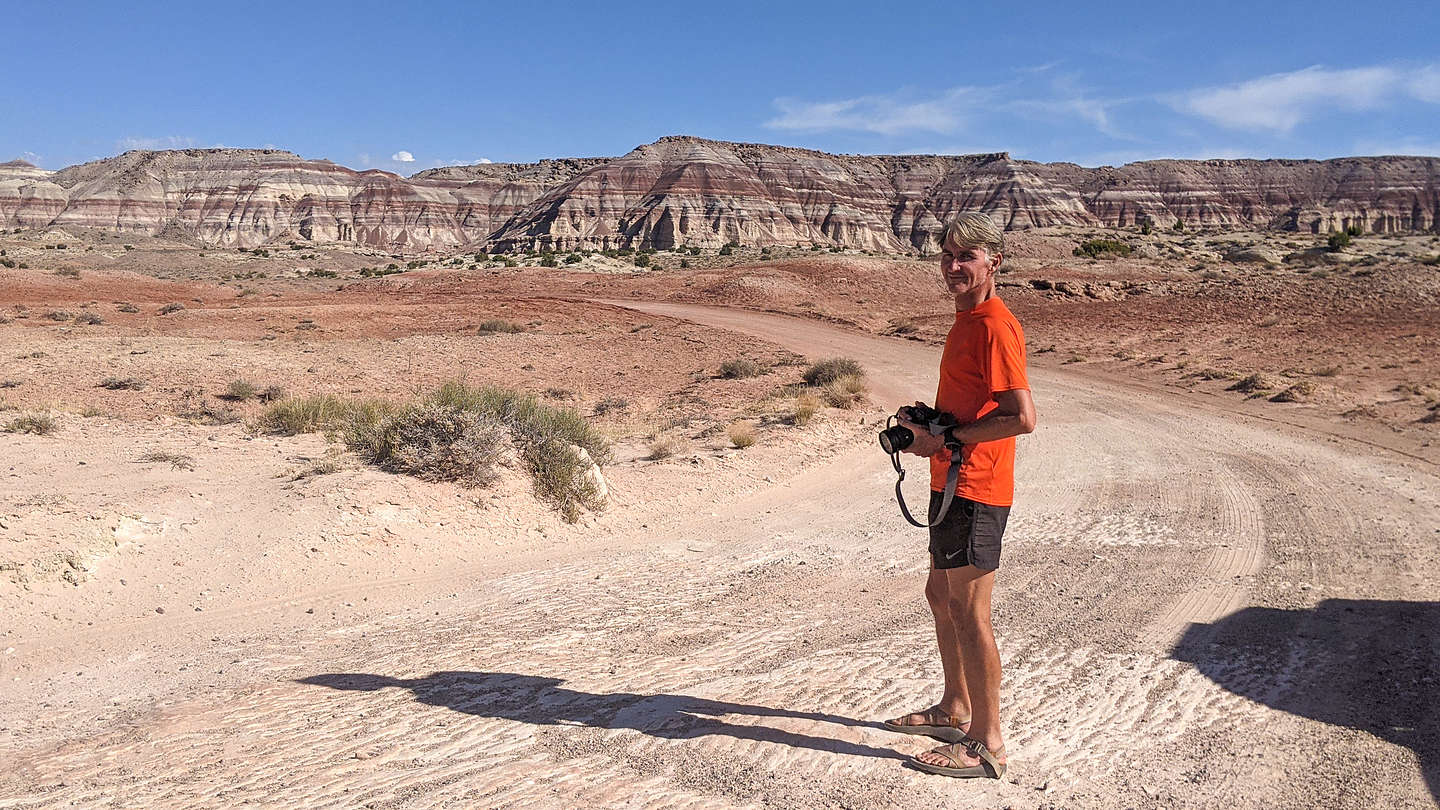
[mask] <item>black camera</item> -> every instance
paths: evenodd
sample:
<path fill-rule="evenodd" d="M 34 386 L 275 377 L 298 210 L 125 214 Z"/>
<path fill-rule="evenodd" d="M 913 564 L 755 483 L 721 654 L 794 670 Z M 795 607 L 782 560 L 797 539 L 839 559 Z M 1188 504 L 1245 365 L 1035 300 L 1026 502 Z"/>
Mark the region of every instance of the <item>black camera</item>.
<path fill-rule="evenodd" d="M 907 421 L 923 426 L 933 434 L 940 435 L 948 428 L 957 425 L 955 417 L 922 404 L 900 409 Z M 915 433 L 903 425 L 887 423 L 887 427 L 879 435 L 879 443 L 885 452 L 892 455 L 898 454 L 912 444 L 915 438 Z M 896 418 L 892 416 L 888 422 L 893 422 Z"/>

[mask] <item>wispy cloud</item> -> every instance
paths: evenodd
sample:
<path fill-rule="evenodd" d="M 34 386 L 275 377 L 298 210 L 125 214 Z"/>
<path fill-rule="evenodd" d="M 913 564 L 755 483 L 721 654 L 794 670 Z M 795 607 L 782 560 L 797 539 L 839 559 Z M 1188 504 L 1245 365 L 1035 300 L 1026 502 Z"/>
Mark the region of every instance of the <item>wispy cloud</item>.
<path fill-rule="evenodd" d="M 976 105 L 990 96 L 991 90 L 980 87 L 955 87 L 929 98 L 917 98 L 904 90 L 893 94 L 863 96 L 833 101 L 808 101 L 792 98 L 776 98 L 774 104 L 781 114 L 765 122 L 765 126 L 772 129 L 814 131 L 851 130 L 890 135 L 912 132 L 952 133 L 961 129 L 966 117 L 976 111 Z"/>
<path fill-rule="evenodd" d="M 1318 65 L 1290 72 L 1267 75 L 1232 85 L 1196 89 L 1167 99 L 1174 108 L 1229 128 L 1287 133 L 1303 122 L 1327 110 L 1363 111 L 1380 109 L 1407 101 L 1440 104 L 1440 66 L 1430 65 L 1407 69 L 1393 64 L 1345 69 L 1329 69 Z"/>
<path fill-rule="evenodd" d="M 42 166 L 42 156 L 32 151 L 23 151 L 20 156 L 21 159 L 33 165 L 38 167 Z"/>
<path fill-rule="evenodd" d="M 122 138 L 116 142 L 116 146 L 119 151 L 140 150 L 186 149 L 195 147 L 198 143 L 195 138 L 187 136 L 170 135 L 158 137 L 146 137 L 130 136 Z"/>
<path fill-rule="evenodd" d="M 408 151 L 400 150 L 391 156 L 392 161 L 408 163 L 416 161 L 413 154 Z"/>

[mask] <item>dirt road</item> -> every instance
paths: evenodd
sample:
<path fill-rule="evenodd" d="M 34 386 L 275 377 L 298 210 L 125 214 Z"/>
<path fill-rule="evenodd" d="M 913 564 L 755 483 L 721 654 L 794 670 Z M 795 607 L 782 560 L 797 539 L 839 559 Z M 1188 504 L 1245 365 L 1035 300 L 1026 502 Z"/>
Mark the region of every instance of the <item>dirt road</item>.
<path fill-rule="evenodd" d="M 158 640 L 136 636 L 107 651 L 106 671 L 152 681 L 165 678 L 155 661 L 184 661 L 208 675 L 124 713 L 99 712 L 95 695 L 73 696 L 59 673 L 0 714 L 0 808 L 289 806 L 362 807 L 1431 807 L 1440 791 L 1440 560 L 1440 481 L 1433 467 L 1377 450 L 1055 370 L 1032 371 L 1041 427 L 1021 440 L 1017 498 L 995 596 L 1011 774 L 1004 782 L 959 783 L 901 767 L 926 742 L 881 731 L 877 720 L 933 703 L 940 669 L 922 596 L 924 538 L 898 517 L 887 459 L 867 442 L 797 472 L 776 465 L 773 484 L 626 533 L 478 574 L 369 591 L 363 582 L 334 590 L 388 601 L 363 620 L 309 630 L 239 613 Z M 756 335 L 811 356 L 846 354 L 865 364 L 879 401 L 891 404 L 932 395 L 936 349 L 783 317 L 678 305 L 630 305 Z M 81 647 L 72 655 L 76 673 L 98 663 Z M 916 498 L 924 494 L 920 466 L 912 460 Z"/>

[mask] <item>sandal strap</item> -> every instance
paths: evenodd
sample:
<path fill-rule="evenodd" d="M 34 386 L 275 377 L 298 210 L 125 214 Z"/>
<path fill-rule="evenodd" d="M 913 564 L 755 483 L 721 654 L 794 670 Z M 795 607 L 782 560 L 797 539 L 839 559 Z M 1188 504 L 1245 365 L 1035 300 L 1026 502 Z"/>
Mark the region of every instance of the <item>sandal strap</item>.
<path fill-rule="evenodd" d="M 970 755 L 979 759 L 984 763 L 993 775 L 999 775 L 1003 767 L 994 754 L 1004 750 L 1004 745 L 998 746 L 994 753 L 981 741 L 967 736 L 962 742 L 953 745 L 958 746 L 963 746 Z M 958 763 L 958 758 L 951 758 Z"/>

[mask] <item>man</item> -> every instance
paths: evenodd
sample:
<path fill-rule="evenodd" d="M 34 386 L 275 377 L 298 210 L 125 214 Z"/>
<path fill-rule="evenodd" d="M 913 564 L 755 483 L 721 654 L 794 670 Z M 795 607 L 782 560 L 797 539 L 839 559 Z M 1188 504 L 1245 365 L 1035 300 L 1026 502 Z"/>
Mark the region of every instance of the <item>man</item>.
<path fill-rule="evenodd" d="M 931 459 L 930 522 L 935 521 L 950 464 L 961 463 L 955 498 L 942 521 L 930 529 L 931 566 L 925 592 L 934 617 L 944 680 L 942 696 L 934 707 L 884 723 L 892 731 L 933 736 L 951 743 L 915 757 L 911 764 L 924 771 L 950 776 L 1001 778 L 1006 763 L 998 706 L 1001 666 L 991 624 L 991 597 L 1008 511 L 1012 503 L 1015 436 L 1033 431 L 1036 418 L 1026 373 L 1024 338 L 1019 323 L 996 294 L 995 276 L 1005 253 L 1003 233 L 988 216 L 967 211 L 946 224 L 941 239 L 941 274 L 955 305 L 956 316 L 945 343 L 935 408 L 956 417 L 957 425 L 939 436 L 906 420 L 906 408 L 896 415 L 916 436 L 906 452 Z M 957 455 L 946 449 L 946 442 L 964 447 Z"/>

